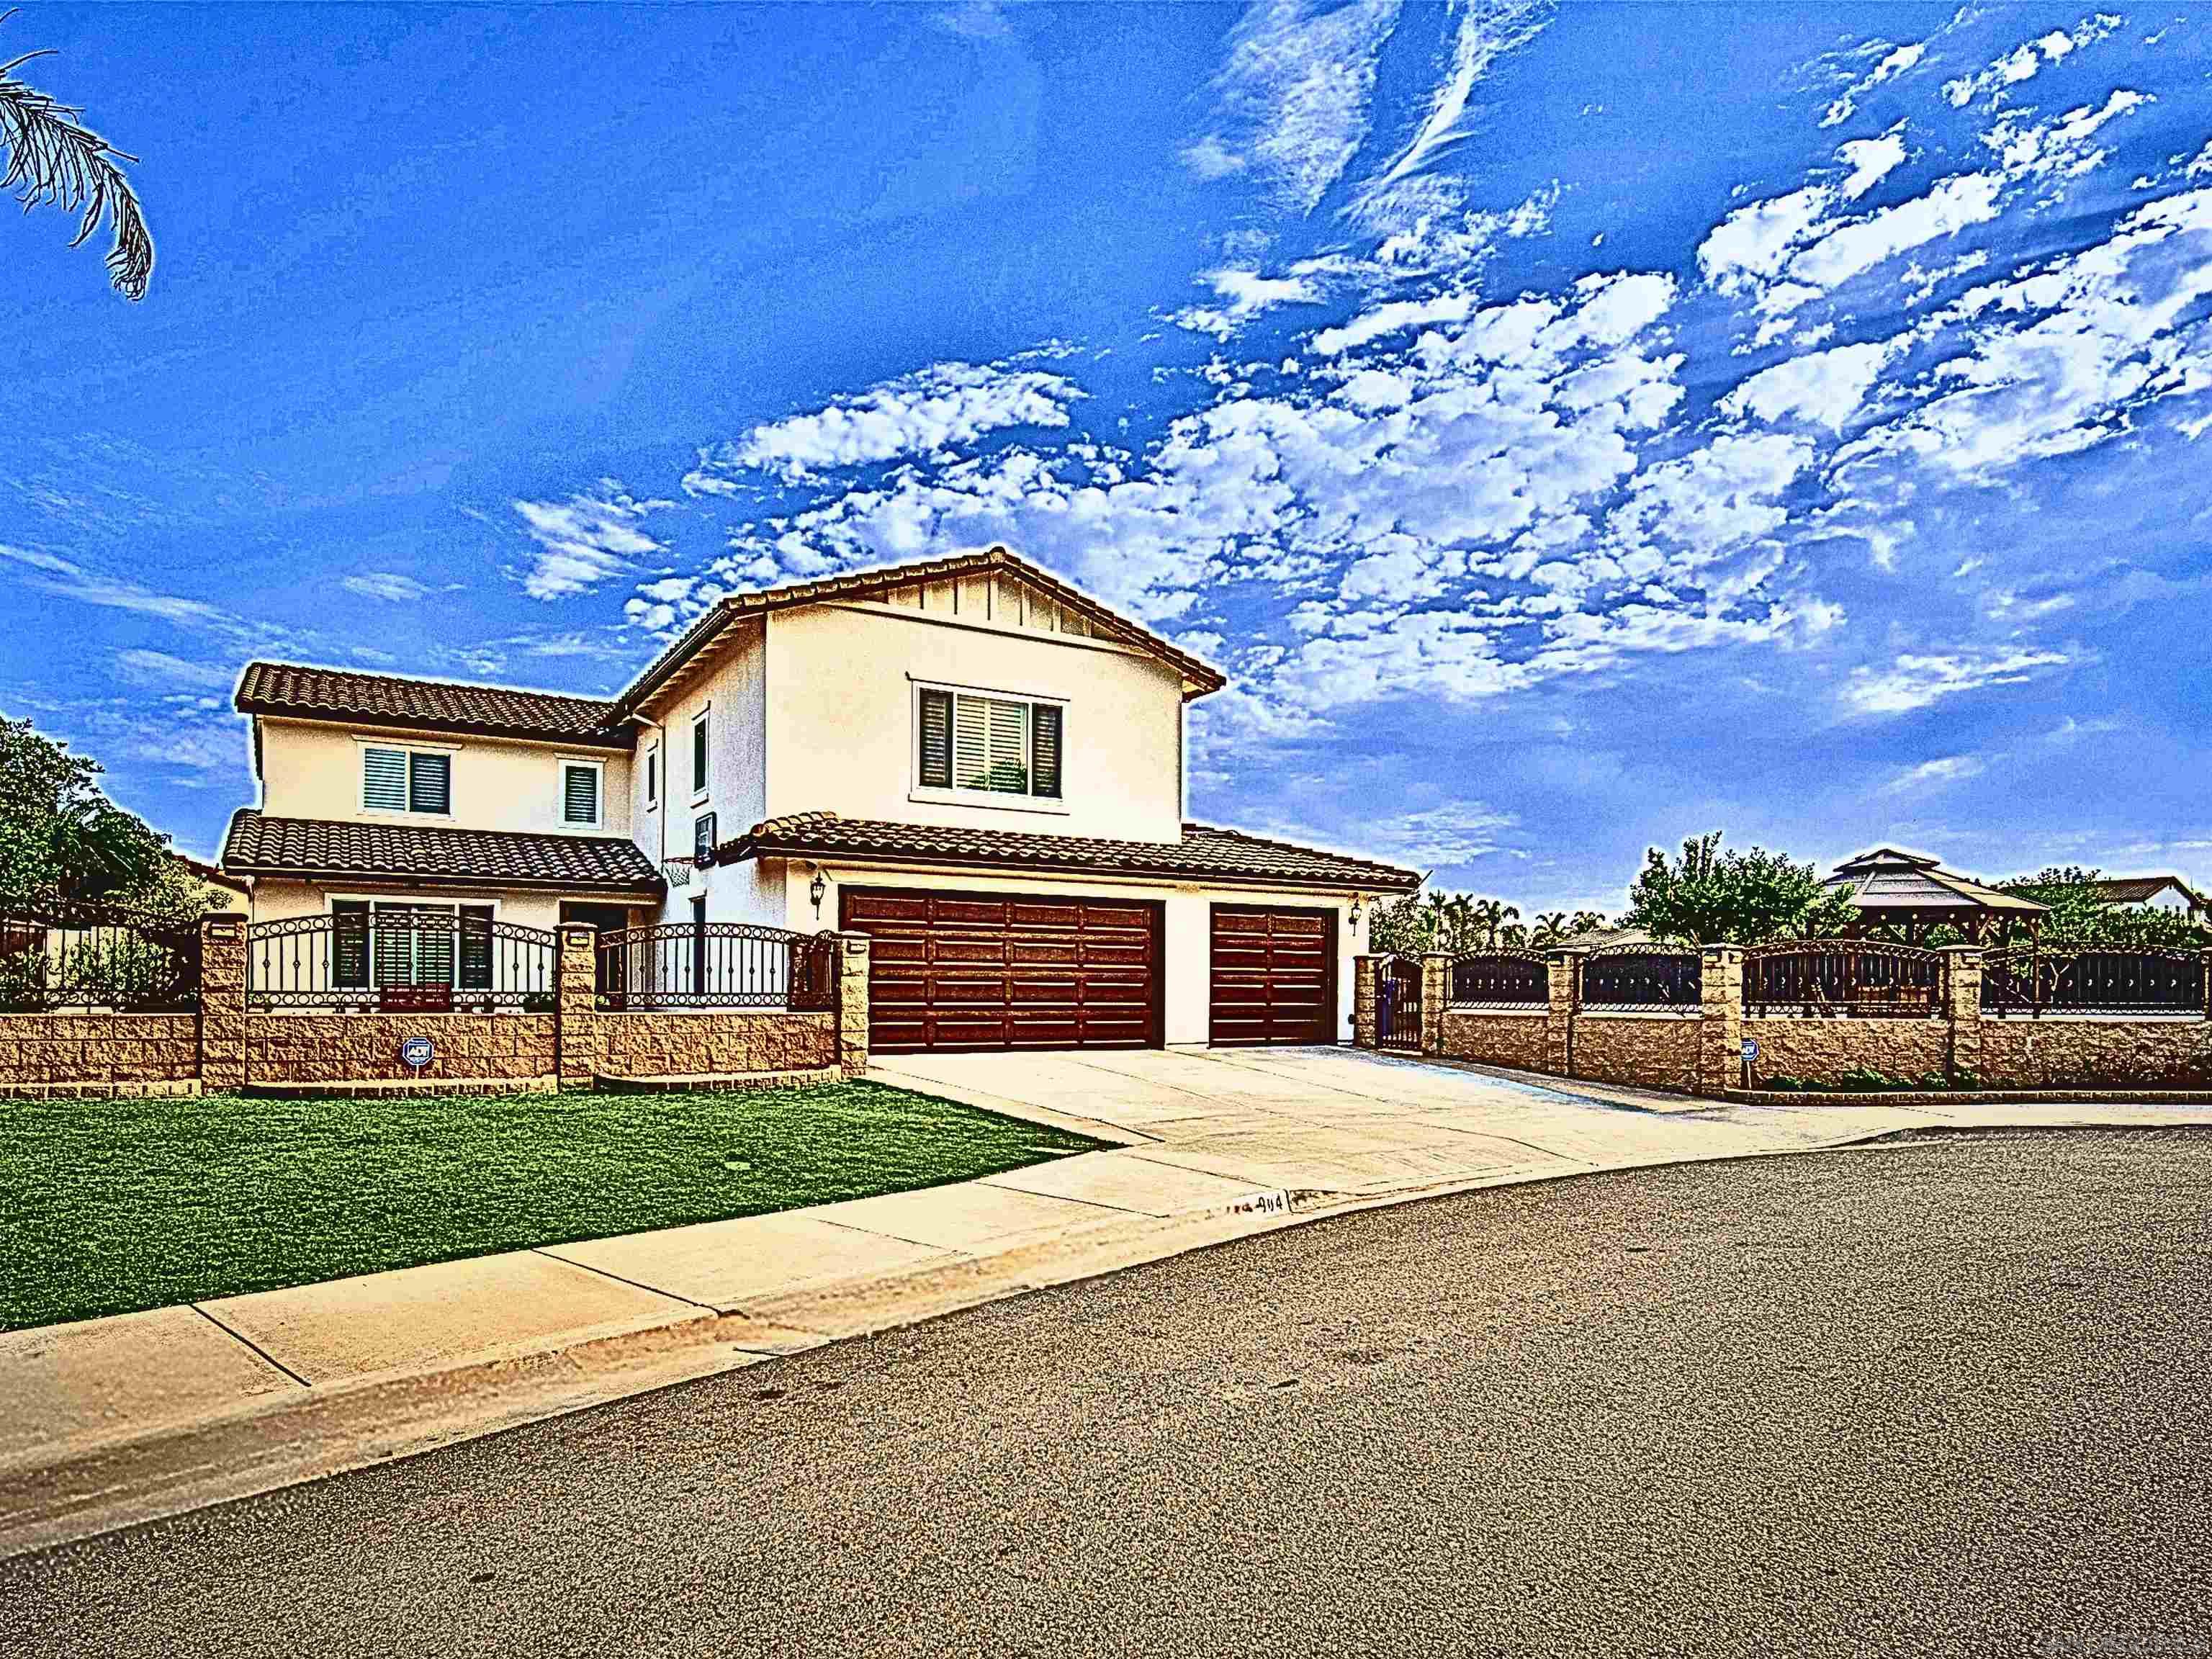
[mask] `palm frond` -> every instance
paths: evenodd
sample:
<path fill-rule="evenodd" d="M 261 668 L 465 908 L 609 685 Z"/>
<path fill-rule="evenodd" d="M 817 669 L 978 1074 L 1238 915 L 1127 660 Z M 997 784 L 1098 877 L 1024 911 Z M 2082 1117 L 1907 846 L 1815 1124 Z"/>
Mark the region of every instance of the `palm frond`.
<path fill-rule="evenodd" d="M 33 51 L 0 66 L 0 147 L 7 152 L 6 171 L 0 174 L 0 189 L 13 191 L 26 210 L 48 204 L 82 216 L 71 247 L 83 245 L 106 217 L 113 226 L 114 241 L 106 262 L 112 284 L 127 300 L 140 301 L 147 293 L 155 262 L 154 244 L 136 193 L 118 163 L 137 161 L 80 124 L 81 109 L 65 105 L 15 77 L 14 71 L 25 63 L 50 53 Z M 15 14 L 0 14 L 1 23 Z"/>

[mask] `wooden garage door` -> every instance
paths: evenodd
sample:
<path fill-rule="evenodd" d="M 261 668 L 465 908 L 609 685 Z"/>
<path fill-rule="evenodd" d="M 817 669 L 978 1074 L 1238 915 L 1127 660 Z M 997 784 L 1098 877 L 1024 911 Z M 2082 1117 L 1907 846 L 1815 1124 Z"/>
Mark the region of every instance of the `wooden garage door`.
<path fill-rule="evenodd" d="M 871 936 L 871 1048 L 874 1051 L 1143 1048 L 1160 1042 L 1159 976 L 1161 908 L 1154 902 L 846 887 L 841 893 L 842 926 Z"/>
<path fill-rule="evenodd" d="M 1336 920 L 1334 911 L 1215 905 L 1212 910 L 1210 1036 L 1216 1046 L 1330 1043 L 1335 1040 L 1336 981 Z"/>

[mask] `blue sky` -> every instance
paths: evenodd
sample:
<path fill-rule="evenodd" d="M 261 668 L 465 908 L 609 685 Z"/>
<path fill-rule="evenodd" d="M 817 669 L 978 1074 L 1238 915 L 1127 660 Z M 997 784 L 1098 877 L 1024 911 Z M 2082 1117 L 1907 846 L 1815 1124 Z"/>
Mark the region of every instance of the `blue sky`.
<path fill-rule="evenodd" d="M 1992 877 L 2065 860 L 2212 875 L 2206 528 L 2212 485 L 2212 18 L 2168 8 L 1351 4 L 25 9 L 0 46 L 58 51 L 23 72 L 130 151 L 161 252 L 150 298 L 127 306 L 51 210 L 5 224 L 15 368 L 0 382 L 0 705 L 103 759 L 116 797 L 203 853 L 252 791 L 228 687 L 252 654 L 609 691 L 719 591 L 1003 540 L 1198 649 L 1235 678 L 1194 722 L 1194 814 L 1393 857 L 1535 909 L 1620 902 L 1645 847 L 1712 828 L 1824 862 L 1891 840 Z"/>

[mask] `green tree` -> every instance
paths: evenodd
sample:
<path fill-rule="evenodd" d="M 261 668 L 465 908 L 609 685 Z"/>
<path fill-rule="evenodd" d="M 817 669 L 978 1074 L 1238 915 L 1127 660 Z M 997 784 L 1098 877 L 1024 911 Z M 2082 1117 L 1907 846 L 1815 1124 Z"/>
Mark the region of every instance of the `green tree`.
<path fill-rule="evenodd" d="M 1999 889 L 2049 907 L 2038 931 L 2043 945 L 2059 948 L 2196 949 L 2212 944 L 2212 934 L 2185 915 L 2142 906 L 2113 906 L 2094 887 L 2102 873 L 2096 868 L 2072 866 L 2046 867 L 2033 876 L 1998 883 Z"/>
<path fill-rule="evenodd" d="M 13 72 L 26 63 L 52 53 L 35 50 L 0 65 L 0 146 L 7 161 L 0 187 L 13 191 L 26 210 L 46 204 L 79 216 L 79 228 L 70 246 L 79 246 L 90 239 L 104 218 L 112 223 L 114 240 L 106 262 L 113 287 L 127 299 L 137 302 L 147 293 L 155 262 L 155 247 L 136 193 L 118 163 L 137 161 L 79 123 L 82 109 L 65 105 L 17 78 Z M 13 9 L 0 14 L 0 23 L 15 15 Z"/>
<path fill-rule="evenodd" d="M 1419 896 L 1410 895 L 1376 908 L 1369 930 L 1369 949 L 1378 954 L 1416 955 L 1432 951 L 1458 954 L 1498 947 L 1510 923 L 1521 915 L 1517 906 L 1466 894 L 1433 891 Z"/>
<path fill-rule="evenodd" d="M 167 850 L 167 837 L 106 799 L 96 784 L 101 768 L 38 732 L 29 722 L 0 718 L 0 898 L 126 899 L 181 908 L 187 903 L 179 866 Z"/>
<path fill-rule="evenodd" d="M 1632 905 L 1623 922 L 1646 928 L 1657 939 L 1681 944 L 1753 944 L 1782 938 L 1828 937 L 1838 933 L 1852 920 L 1853 911 L 1843 896 L 1821 887 L 1812 864 L 1801 865 L 1755 847 L 1747 852 L 1721 852 L 1721 831 L 1685 840 L 1679 860 L 1671 862 L 1658 848 L 1650 848 L 1644 869 L 1631 890 Z"/>
<path fill-rule="evenodd" d="M 1535 948 L 1544 948 L 1555 944 L 1566 935 L 1567 913 L 1563 911 L 1548 911 L 1538 914 L 1529 936 L 1530 945 Z"/>
<path fill-rule="evenodd" d="M 1607 925 L 1606 916 L 1600 911 L 1584 909 L 1576 911 L 1567 925 L 1566 932 L 1570 934 L 1577 934 L 1605 928 Z"/>

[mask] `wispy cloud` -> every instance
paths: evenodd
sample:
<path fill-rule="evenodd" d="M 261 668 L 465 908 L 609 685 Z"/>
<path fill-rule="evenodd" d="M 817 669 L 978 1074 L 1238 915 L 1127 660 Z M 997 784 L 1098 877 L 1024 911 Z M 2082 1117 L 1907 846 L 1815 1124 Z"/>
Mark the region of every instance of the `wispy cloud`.
<path fill-rule="evenodd" d="M 17 580 L 37 591 L 82 604 L 151 616 L 181 628 L 242 636 L 255 631 L 233 614 L 205 601 L 157 591 L 131 581 L 100 574 L 67 558 L 43 551 L 0 544 L 0 560 L 16 567 Z"/>
<path fill-rule="evenodd" d="M 119 677 L 141 684 L 184 685 L 228 692 L 238 678 L 238 665 L 226 662 L 201 662 L 152 649 L 133 648 L 118 651 L 114 659 Z"/>
<path fill-rule="evenodd" d="M 605 580 L 631 569 L 636 561 L 664 552 L 664 544 L 638 526 L 651 511 L 672 503 L 635 498 L 613 480 L 605 479 L 599 495 L 578 494 L 564 502 L 514 501 L 512 504 L 540 550 L 522 582 L 526 592 L 537 599 L 551 600 L 584 593 Z"/>
<path fill-rule="evenodd" d="M 412 578 L 397 573 L 383 572 L 366 572 L 347 575 L 341 580 L 340 586 L 346 590 L 362 596 L 394 603 L 409 602 L 421 599 L 429 591 L 426 586 Z"/>
<path fill-rule="evenodd" d="M 1926 790 L 1972 778 L 1984 771 L 1985 762 L 1978 756 L 1964 755 L 1935 758 L 1901 770 L 1882 788 L 1885 794 L 1902 794 Z"/>
<path fill-rule="evenodd" d="M 1904 654 L 1888 670 L 1858 669 L 1843 690 L 1844 702 L 1855 712 L 1876 715 L 1903 714 L 1928 707 L 1941 700 L 1989 687 L 2018 684 L 2069 662 L 2066 653 L 2051 650 L 2016 649 L 1969 654 Z"/>

